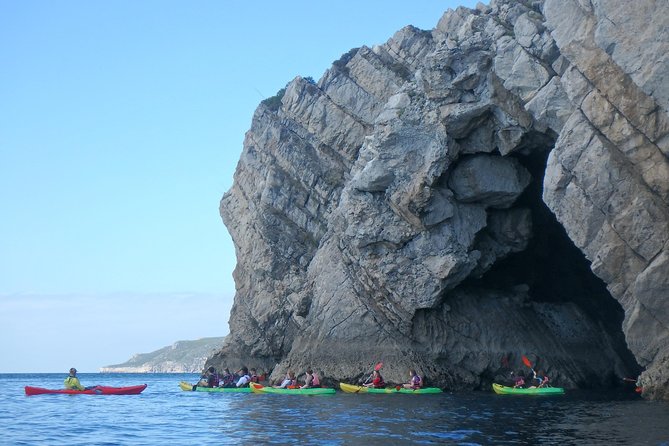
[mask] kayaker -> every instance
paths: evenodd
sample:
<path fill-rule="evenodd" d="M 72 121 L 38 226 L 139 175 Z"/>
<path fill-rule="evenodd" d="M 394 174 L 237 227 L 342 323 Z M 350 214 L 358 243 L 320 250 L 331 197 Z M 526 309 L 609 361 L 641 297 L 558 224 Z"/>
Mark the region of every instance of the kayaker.
<path fill-rule="evenodd" d="M 207 370 L 204 377 L 199 385 L 202 387 L 208 387 L 212 388 L 214 387 L 218 387 L 220 382 L 220 377 L 213 366 L 210 366 Z"/>
<path fill-rule="evenodd" d="M 260 376 L 257 375 L 257 372 L 255 368 L 251 368 L 250 371 L 250 382 L 259 383 L 260 381 Z"/>
<path fill-rule="evenodd" d="M 542 371 L 539 371 L 536 378 L 539 383 L 537 387 L 541 388 L 542 387 L 547 387 L 549 380 L 548 376 Z"/>
<path fill-rule="evenodd" d="M 297 380 L 294 372 L 290 370 L 289 370 L 284 378 L 284 379 L 279 386 L 272 386 L 275 388 L 291 388 L 297 385 Z"/>
<path fill-rule="evenodd" d="M 422 380 L 420 376 L 418 375 L 414 369 L 409 370 L 410 378 L 410 379 L 408 383 L 403 384 L 404 388 L 416 390 L 422 387 Z"/>
<path fill-rule="evenodd" d="M 513 388 L 522 388 L 525 384 L 524 377 L 524 373 L 520 372 L 516 375 L 515 376 L 513 371 L 512 373 L 512 377 L 514 382 Z"/>
<path fill-rule="evenodd" d="M 225 368 L 222 375 L 220 383 L 220 387 L 235 387 L 236 381 L 238 378 L 236 379 L 235 375 L 232 374 L 229 370 L 229 368 Z"/>
<path fill-rule="evenodd" d="M 364 383 L 363 386 L 368 387 L 379 388 L 383 388 L 385 387 L 385 383 L 383 379 L 383 378 L 378 370 L 374 370 L 372 374 L 372 381 L 368 383 Z"/>
<path fill-rule="evenodd" d="M 64 383 L 65 388 L 68 389 L 78 390 L 82 391 L 87 389 L 83 386 L 82 386 L 77 376 L 76 377 L 77 372 L 76 368 L 71 368 L 69 371 L 69 375 L 65 378 Z"/>
<path fill-rule="evenodd" d="M 532 383 L 536 382 L 536 385 L 532 385 L 528 388 L 534 388 L 545 387 L 549 381 L 544 372 L 540 370 L 541 371 L 537 372 L 533 369 L 532 370 L 533 375 L 532 379 Z"/>
<path fill-rule="evenodd" d="M 310 368 L 309 367 L 305 373 L 306 377 L 305 380 L 305 384 L 299 388 L 305 389 L 306 388 L 316 388 L 320 387 L 320 381 L 316 373 Z"/>
<path fill-rule="evenodd" d="M 251 379 L 247 366 L 243 366 L 237 373 L 240 377 L 236 384 L 236 387 L 247 387 Z"/>

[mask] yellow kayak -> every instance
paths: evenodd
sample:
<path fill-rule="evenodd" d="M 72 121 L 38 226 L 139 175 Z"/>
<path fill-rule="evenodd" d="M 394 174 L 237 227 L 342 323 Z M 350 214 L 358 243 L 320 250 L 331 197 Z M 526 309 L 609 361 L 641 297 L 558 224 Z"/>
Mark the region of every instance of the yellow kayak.
<path fill-rule="evenodd" d="M 230 388 L 226 387 L 214 387 L 214 388 L 195 386 L 186 382 L 182 381 L 179 383 L 179 387 L 184 391 L 195 391 L 199 392 L 220 393 L 251 393 L 251 389 L 248 387 L 234 387 Z"/>

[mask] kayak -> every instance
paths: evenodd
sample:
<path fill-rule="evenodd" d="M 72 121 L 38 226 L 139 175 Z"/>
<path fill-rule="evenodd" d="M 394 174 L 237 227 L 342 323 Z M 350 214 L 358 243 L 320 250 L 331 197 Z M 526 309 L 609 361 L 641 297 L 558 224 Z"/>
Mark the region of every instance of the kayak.
<path fill-rule="evenodd" d="M 388 394 L 392 393 L 407 394 L 431 394 L 442 393 L 441 388 L 430 387 L 415 389 L 408 389 L 401 387 L 373 388 L 343 383 L 340 383 L 341 390 L 347 393 L 367 393 Z"/>
<path fill-rule="evenodd" d="M 530 388 L 517 388 L 509 387 L 493 383 L 492 385 L 493 389 L 496 394 L 509 394 L 532 395 L 555 395 L 564 394 L 564 388 L 552 387 Z"/>
<path fill-rule="evenodd" d="M 272 394 L 301 395 L 320 395 L 335 394 L 336 392 L 334 388 L 309 388 L 301 389 L 299 388 L 295 389 L 279 388 L 269 387 L 263 386 L 257 383 L 250 383 L 250 387 L 253 393 Z"/>
<path fill-rule="evenodd" d="M 179 383 L 179 387 L 184 391 L 195 391 L 199 392 L 220 393 L 250 393 L 253 391 L 248 387 L 235 387 L 231 388 L 223 387 L 224 388 L 218 387 L 211 388 L 207 387 L 202 387 L 198 386 L 194 389 L 192 384 L 182 381 Z"/>
<path fill-rule="evenodd" d="M 80 394 L 91 395 L 135 395 L 140 393 L 147 387 L 147 383 L 142 385 L 123 387 L 97 386 L 86 390 L 64 389 L 49 389 L 29 386 L 25 386 L 25 393 L 29 396 L 43 394 L 65 394 L 76 395 Z"/>

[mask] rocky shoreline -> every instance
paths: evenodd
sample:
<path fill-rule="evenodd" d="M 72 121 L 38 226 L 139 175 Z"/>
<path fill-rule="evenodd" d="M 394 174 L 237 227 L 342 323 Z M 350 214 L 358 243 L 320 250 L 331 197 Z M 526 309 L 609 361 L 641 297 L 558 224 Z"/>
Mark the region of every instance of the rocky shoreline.
<path fill-rule="evenodd" d="M 669 399 L 669 88 L 669 16 L 666 3 L 652 0 L 552 0 L 525 2 L 501 0 L 472 9 L 448 10 L 431 32 L 406 26 L 383 45 L 351 49 L 316 82 L 297 77 L 278 96 L 259 104 L 247 133 L 232 189 L 221 198 L 221 215 L 235 243 L 238 264 L 234 274 L 237 292 L 229 323 L 231 331 L 222 348 L 207 360 L 207 365 L 235 367 L 242 364 L 274 370 L 273 376 L 314 365 L 333 380 L 350 381 L 364 376 L 375 361 L 384 360 L 386 380 L 401 382 L 409 368 L 416 367 L 439 387 L 482 388 L 523 367 L 520 355 L 527 355 L 564 388 L 609 386 L 640 373 L 646 398 Z"/>

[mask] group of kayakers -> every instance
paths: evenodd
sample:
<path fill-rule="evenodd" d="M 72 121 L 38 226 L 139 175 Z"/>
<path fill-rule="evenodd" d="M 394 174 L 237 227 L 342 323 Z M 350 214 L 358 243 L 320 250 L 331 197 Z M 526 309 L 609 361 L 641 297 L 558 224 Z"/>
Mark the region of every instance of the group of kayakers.
<path fill-rule="evenodd" d="M 218 373 L 214 367 L 210 365 L 202 374 L 199 381 L 194 387 L 207 387 L 211 388 L 220 387 L 226 388 L 243 387 L 248 387 L 251 382 L 259 383 L 265 380 L 265 375 L 258 375 L 256 368 L 249 369 L 245 366 L 241 367 L 234 375 L 228 368 L 224 369 L 222 374 Z M 321 387 L 321 378 L 310 366 L 305 372 L 304 384 L 300 385 L 294 371 L 289 370 L 281 381 L 276 383 L 272 387 L 276 388 L 301 389 Z M 536 388 L 549 387 L 550 380 L 543 370 L 536 371 L 531 367 L 532 376 L 526 376 L 522 370 L 517 373 L 512 371 L 513 388 Z M 365 387 L 376 388 L 385 388 L 386 384 L 380 372 L 383 363 L 379 363 L 367 379 L 361 384 Z M 401 384 L 403 388 L 416 390 L 424 387 L 424 378 L 419 375 L 415 369 L 410 369 L 408 382 Z M 77 370 L 73 366 L 64 382 L 65 389 L 88 390 L 80 382 L 77 376 Z"/>
<path fill-rule="evenodd" d="M 295 371 L 289 370 L 281 381 L 281 382 L 271 387 L 278 388 L 297 389 L 316 388 L 320 388 L 321 384 L 319 374 L 314 371 L 310 366 L 305 372 L 304 385 L 299 385 Z"/>
<path fill-rule="evenodd" d="M 385 388 L 386 384 L 380 372 L 380 367 L 376 367 L 368 379 L 364 383 L 363 381 L 363 386 L 367 387 L 378 388 Z M 409 369 L 409 382 L 402 384 L 403 388 L 415 390 L 422 388 L 424 384 L 424 379 L 417 373 L 415 369 Z"/>
<path fill-rule="evenodd" d="M 204 370 L 196 386 L 203 387 L 211 387 L 209 388 L 220 387 L 230 388 L 237 387 L 248 387 L 251 382 L 259 383 L 262 377 L 257 374 L 257 370 L 254 368 L 249 369 L 245 366 L 242 367 L 234 374 L 230 372 L 229 368 L 225 368 L 222 374 L 219 374 L 213 366 L 211 366 L 205 370 Z"/>
<path fill-rule="evenodd" d="M 223 374 L 219 376 L 214 367 L 210 367 L 204 371 L 197 386 L 204 387 L 248 387 L 250 382 L 257 382 L 264 381 L 264 376 L 259 376 L 254 368 L 249 371 L 246 367 L 242 367 L 236 374 L 231 374 L 228 368 L 225 368 Z M 309 366 L 304 373 L 303 385 L 299 383 L 296 373 L 292 370 L 288 370 L 283 378 L 274 382 L 273 388 L 297 389 L 316 388 L 321 387 L 321 381 L 322 371 L 320 375 Z M 380 362 L 367 380 L 363 384 L 364 387 L 385 388 L 386 384 L 381 374 L 380 369 Z M 409 369 L 409 381 L 401 385 L 403 388 L 415 390 L 424 387 L 424 379 L 417 373 L 415 369 Z"/>

